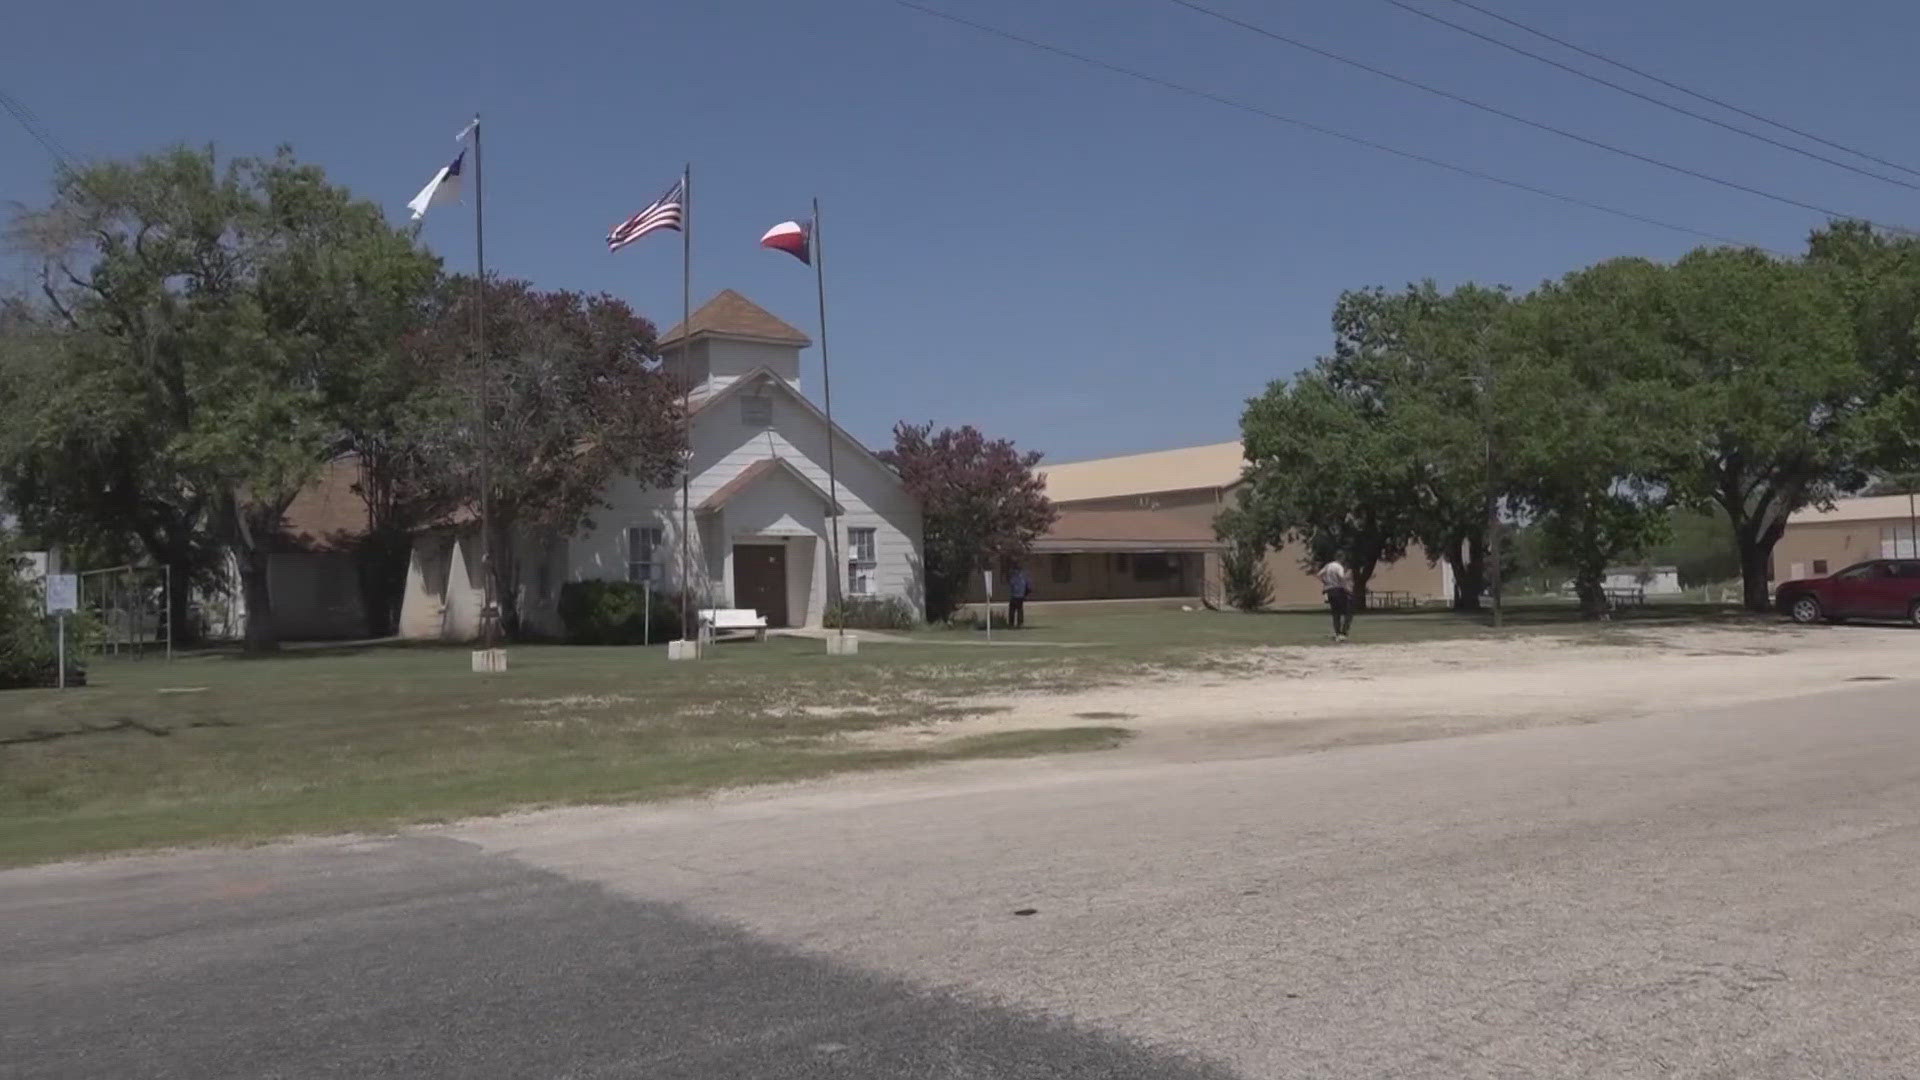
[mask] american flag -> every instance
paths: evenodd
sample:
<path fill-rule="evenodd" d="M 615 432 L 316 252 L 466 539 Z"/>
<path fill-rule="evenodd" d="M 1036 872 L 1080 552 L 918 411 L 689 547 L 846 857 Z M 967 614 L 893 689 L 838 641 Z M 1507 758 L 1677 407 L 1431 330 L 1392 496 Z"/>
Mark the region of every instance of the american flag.
<path fill-rule="evenodd" d="M 609 251 L 614 252 L 651 232 L 661 229 L 681 230 L 686 198 L 684 177 L 675 182 L 661 197 L 611 230 L 607 237 Z"/>

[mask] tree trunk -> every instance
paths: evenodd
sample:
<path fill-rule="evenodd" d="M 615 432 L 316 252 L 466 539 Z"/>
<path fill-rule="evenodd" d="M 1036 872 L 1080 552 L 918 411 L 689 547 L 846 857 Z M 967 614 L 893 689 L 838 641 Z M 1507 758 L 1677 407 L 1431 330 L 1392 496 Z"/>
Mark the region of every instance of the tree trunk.
<path fill-rule="evenodd" d="M 264 551 L 257 548 L 242 552 L 239 559 L 242 588 L 245 605 L 245 619 L 243 649 L 248 654 L 264 654 L 278 651 L 279 643 L 274 625 L 269 582 L 269 555 Z"/>
<path fill-rule="evenodd" d="M 1352 596 L 1353 608 L 1356 614 L 1365 611 L 1370 579 L 1374 574 L 1379 561 L 1377 555 L 1360 560 L 1351 572 L 1354 587 Z"/>
<path fill-rule="evenodd" d="M 1459 612 L 1476 612 L 1482 609 L 1481 596 L 1485 586 L 1486 562 L 1481 544 L 1471 542 L 1465 536 L 1454 540 L 1446 550 L 1445 557 L 1452 572 L 1453 580 L 1452 609 Z"/>
<path fill-rule="evenodd" d="M 356 568 L 367 635 L 377 638 L 390 636 L 397 632 L 411 558 L 412 538 L 402 531 L 384 529 L 368 534 L 355 551 Z"/>
<path fill-rule="evenodd" d="M 503 639 L 510 640 L 518 636 L 520 625 L 520 613 L 517 562 L 510 540 L 513 531 L 510 524 L 501 524 L 499 507 L 495 506 L 494 528 L 488 544 L 488 555 L 491 565 L 494 599 L 498 611 L 500 633 Z"/>
<path fill-rule="evenodd" d="M 164 561 L 168 573 L 167 583 L 166 612 L 169 640 L 177 648 L 195 645 L 201 641 L 200 627 L 193 622 L 192 611 L 194 580 L 192 561 L 184 556 L 177 556 Z"/>
<path fill-rule="evenodd" d="M 1784 530 L 1788 515 L 1803 502 L 1798 488 L 1772 488 L 1763 490 L 1758 499 L 1750 499 L 1736 476 L 1724 481 L 1715 499 L 1727 513 L 1734 533 L 1741 566 L 1744 606 L 1751 611 L 1763 614 L 1771 609 L 1771 555 Z"/>
<path fill-rule="evenodd" d="M 1772 601 L 1769 572 L 1773 542 L 1764 542 L 1760 537 L 1749 537 L 1743 529 L 1737 536 L 1741 563 L 1744 605 L 1749 611 L 1766 612 L 1770 610 Z"/>
<path fill-rule="evenodd" d="M 1583 617 L 1596 620 L 1606 613 L 1608 606 L 1604 588 L 1604 576 L 1595 574 L 1589 571 L 1581 571 L 1576 573 L 1574 584 Z"/>

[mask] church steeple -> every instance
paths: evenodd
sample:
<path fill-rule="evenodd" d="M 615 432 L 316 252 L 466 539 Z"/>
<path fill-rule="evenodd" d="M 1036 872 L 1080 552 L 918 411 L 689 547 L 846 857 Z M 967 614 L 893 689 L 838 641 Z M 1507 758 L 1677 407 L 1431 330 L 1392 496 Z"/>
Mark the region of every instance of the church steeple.
<path fill-rule="evenodd" d="M 732 289 L 726 289 L 697 309 L 686 324 L 675 326 L 659 339 L 658 347 L 669 373 L 692 382 L 696 396 L 720 390 L 737 378 L 763 367 L 799 388 L 799 351 L 812 343 L 806 335 Z"/>

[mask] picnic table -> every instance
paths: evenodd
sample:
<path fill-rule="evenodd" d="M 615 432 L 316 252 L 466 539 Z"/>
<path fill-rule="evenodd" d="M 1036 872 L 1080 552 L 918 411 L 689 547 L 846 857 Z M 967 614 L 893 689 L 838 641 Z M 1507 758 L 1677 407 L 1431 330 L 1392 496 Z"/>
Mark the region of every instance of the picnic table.
<path fill-rule="evenodd" d="M 1418 606 L 1418 600 L 1412 592 L 1396 590 L 1369 590 L 1366 599 L 1366 608 L 1373 609 L 1411 608 Z"/>
<path fill-rule="evenodd" d="M 1603 590 L 1609 609 L 1615 609 L 1646 605 L 1646 592 L 1644 587 L 1625 587 L 1623 588 L 1607 588 Z"/>

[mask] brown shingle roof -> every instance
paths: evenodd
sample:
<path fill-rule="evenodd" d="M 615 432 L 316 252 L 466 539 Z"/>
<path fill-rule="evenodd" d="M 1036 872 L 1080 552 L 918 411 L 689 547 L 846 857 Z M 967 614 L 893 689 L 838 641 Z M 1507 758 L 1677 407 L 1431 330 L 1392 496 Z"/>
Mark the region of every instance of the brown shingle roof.
<path fill-rule="evenodd" d="M 1222 546 L 1208 525 L 1150 510 L 1062 510 L 1050 531 L 1034 545 L 1037 551 L 1195 551 L 1212 550 Z"/>
<path fill-rule="evenodd" d="M 329 550 L 346 546 L 364 537 L 369 527 L 369 516 L 365 501 L 354 489 L 362 473 L 359 456 L 347 455 L 330 462 L 316 479 L 300 490 L 283 514 L 279 540 L 281 547 L 296 550 Z"/>
<path fill-rule="evenodd" d="M 805 347 L 812 343 L 806 335 L 732 289 L 727 288 L 693 312 L 687 323 L 675 326 L 660 338 L 658 344 L 664 346 L 678 342 L 681 338 L 705 334 L 746 339 Z"/>

